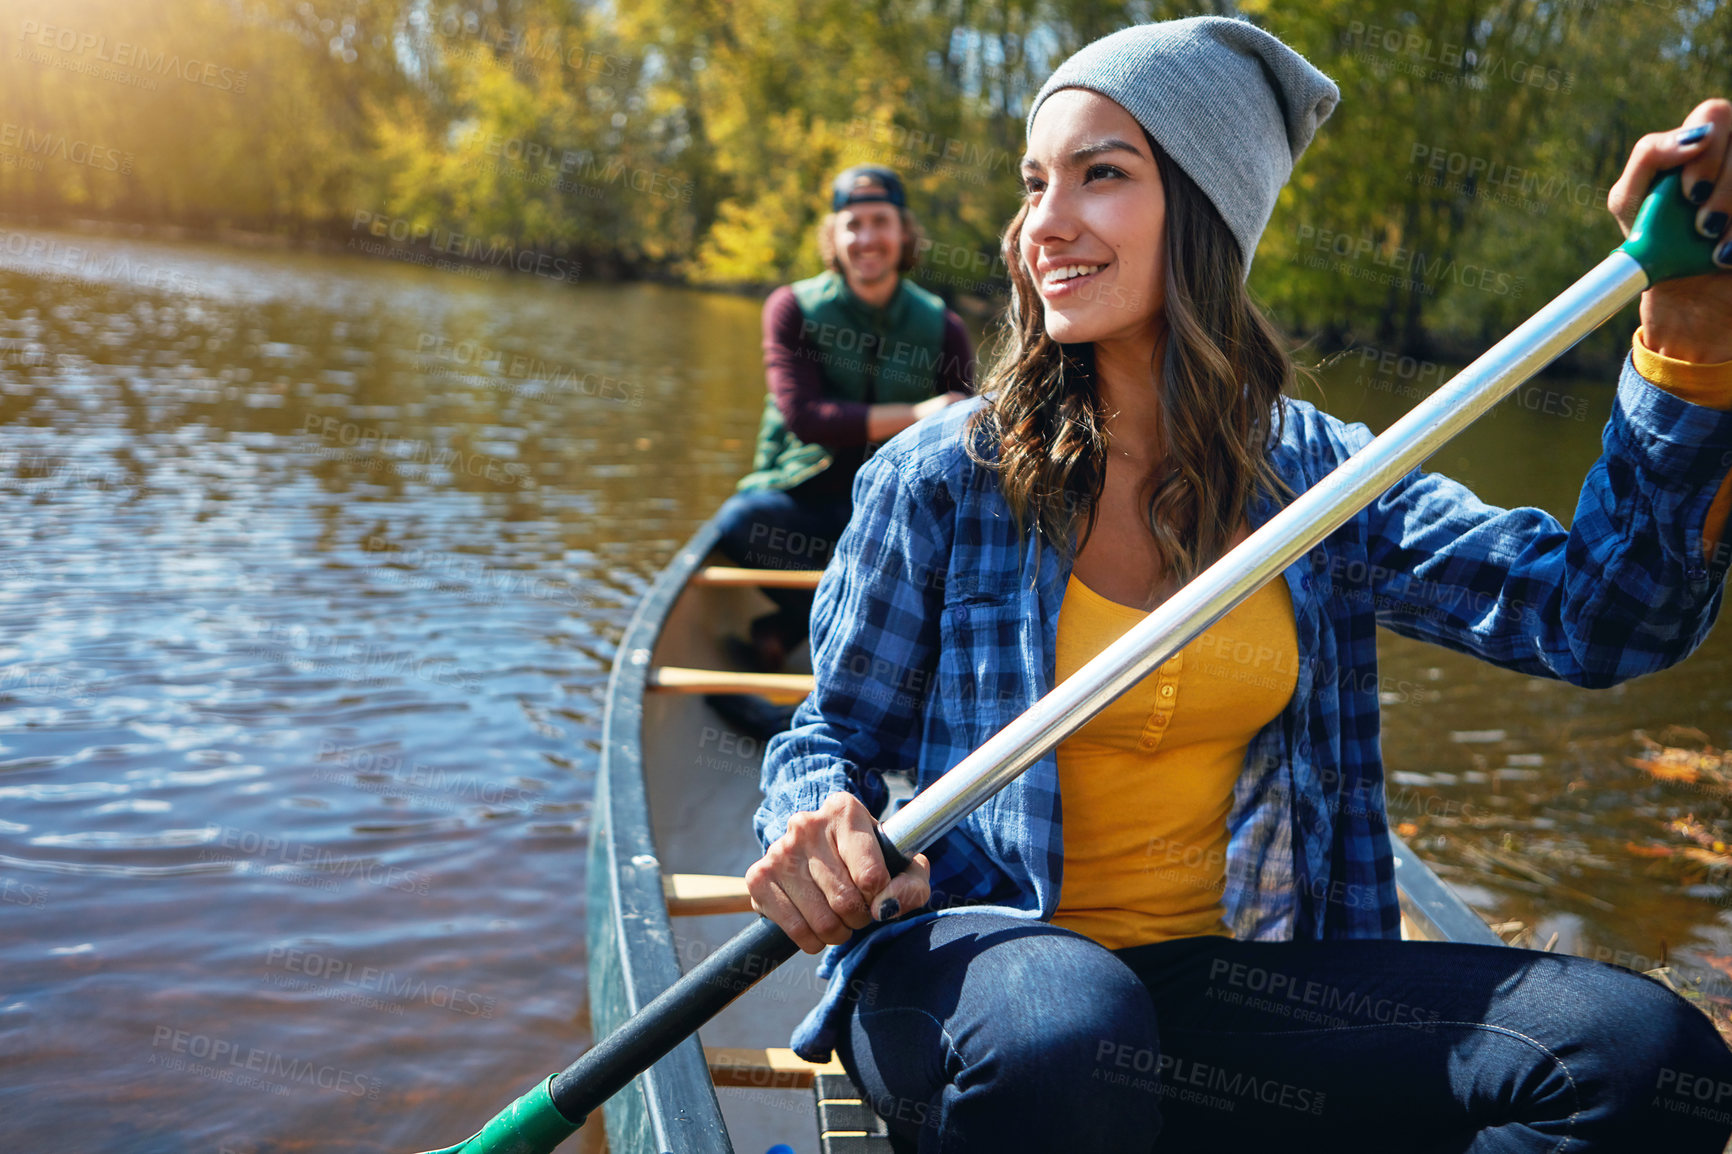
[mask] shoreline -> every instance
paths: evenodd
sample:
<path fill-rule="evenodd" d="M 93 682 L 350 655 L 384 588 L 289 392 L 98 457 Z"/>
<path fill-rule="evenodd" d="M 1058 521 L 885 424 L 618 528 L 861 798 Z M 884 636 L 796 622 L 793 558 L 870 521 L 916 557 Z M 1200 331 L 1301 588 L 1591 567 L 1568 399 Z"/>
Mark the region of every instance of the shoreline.
<path fill-rule="evenodd" d="M 372 238 L 371 232 L 351 226 L 340 232 L 336 220 L 288 233 L 227 226 L 198 226 L 161 222 L 143 222 L 73 216 L 59 217 L 0 210 L 0 227 L 48 230 L 119 239 L 217 244 L 241 250 L 355 256 L 377 261 L 431 264 L 422 248 Z M 597 285 L 649 284 L 763 300 L 781 283 L 696 283 L 676 272 L 672 262 L 645 264 L 619 254 L 523 247 L 518 253 L 554 260 L 575 259 L 584 271 L 574 282 Z M 1390 348 L 1403 355 L 1465 366 L 1494 344 L 1451 333 L 1425 333 L 1418 348 Z M 988 297 L 969 292 L 947 293 L 943 275 L 923 280 L 917 267 L 911 279 L 941 296 L 959 315 L 982 326 L 991 325 L 1008 303 L 1008 295 Z M 1586 356 L 1580 343 L 1529 379 L 1616 376 L 1624 358 Z M 1342 330 L 1329 324 L 1306 336 L 1295 335 L 1277 320 L 1293 354 L 1308 349 L 1325 359 L 1368 346 L 1364 342 L 1330 339 Z M 492 269 L 507 277 L 536 275 L 485 261 L 448 257 L 442 261 L 458 271 Z"/>

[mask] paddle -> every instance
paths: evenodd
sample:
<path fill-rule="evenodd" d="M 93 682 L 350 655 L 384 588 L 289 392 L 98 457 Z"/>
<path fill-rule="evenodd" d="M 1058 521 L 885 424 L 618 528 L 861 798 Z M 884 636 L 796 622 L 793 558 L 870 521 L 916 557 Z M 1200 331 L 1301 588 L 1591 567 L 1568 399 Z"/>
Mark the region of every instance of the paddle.
<path fill-rule="evenodd" d="M 900 873 L 910 855 L 930 845 L 1010 781 L 1270 579 L 1296 561 L 1501 399 L 1659 280 L 1716 272 L 1711 243 L 1694 232 L 1694 211 L 1681 191 L 1681 169 L 1663 173 L 1643 203 L 1629 239 L 1600 264 L 1276 516 L 894 814 L 879 831 L 879 843 L 893 872 Z M 595 1110 L 798 949 L 776 924 L 760 917 L 562 1072 L 537 1084 L 467 1141 L 431 1154 L 548 1154 Z"/>

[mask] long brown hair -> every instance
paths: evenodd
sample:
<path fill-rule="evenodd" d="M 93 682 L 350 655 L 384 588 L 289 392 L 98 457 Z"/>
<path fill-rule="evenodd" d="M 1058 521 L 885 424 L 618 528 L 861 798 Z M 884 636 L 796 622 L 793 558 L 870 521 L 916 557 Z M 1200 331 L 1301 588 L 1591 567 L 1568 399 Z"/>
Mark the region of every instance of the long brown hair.
<path fill-rule="evenodd" d="M 1278 399 L 1293 383 L 1296 370 L 1280 333 L 1249 297 L 1237 241 L 1205 194 L 1145 131 L 1166 191 L 1165 337 L 1158 348 L 1149 383 L 1160 387 L 1161 458 L 1146 515 L 1164 571 L 1185 582 L 1219 557 L 1260 491 L 1283 499 L 1291 493 L 1269 462 L 1267 447 L 1280 428 L 1270 423 Z M 1107 443 L 1092 344 L 1060 345 L 1047 334 L 1036 283 L 1021 257 L 1020 234 L 1030 207 L 1025 202 L 1004 233 L 1003 250 L 1013 286 L 1000 353 L 982 389 L 988 403 L 973 417 L 966 443 L 972 459 L 999 472 L 1001 489 L 1022 530 L 1034 525 L 1058 551 L 1070 556 L 1092 532 L 1106 468 Z"/>

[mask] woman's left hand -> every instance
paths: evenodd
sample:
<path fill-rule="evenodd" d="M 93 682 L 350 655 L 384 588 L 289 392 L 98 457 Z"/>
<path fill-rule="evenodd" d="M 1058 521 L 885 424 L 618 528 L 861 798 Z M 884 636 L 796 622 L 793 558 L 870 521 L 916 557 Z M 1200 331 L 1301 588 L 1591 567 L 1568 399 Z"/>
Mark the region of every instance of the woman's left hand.
<path fill-rule="evenodd" d="M 1659 172 L 1683 165 L 1682 190 L 1697 207 L 1697 232 L 1715 239 L 1717 264 L 1732 271 L 1732 150 L 1732 102 L 1717 97 L 1698 104 L 1679 129 L 1645 136 L 1636 143 L 1622 176 L 1610 191 L 1607 204 L 1627 237 L 1638 209 Z M 1732 360 L 1732 273 L 1725 272 L 1662 282 L 1644 292 L 1639 307 L 1645 345 L 1656 352 L 1685 361 L 1712 363 Z M 1692 143 L 1681 143 L 1692 130 L 1706 126 L 1706 132 Z"/>

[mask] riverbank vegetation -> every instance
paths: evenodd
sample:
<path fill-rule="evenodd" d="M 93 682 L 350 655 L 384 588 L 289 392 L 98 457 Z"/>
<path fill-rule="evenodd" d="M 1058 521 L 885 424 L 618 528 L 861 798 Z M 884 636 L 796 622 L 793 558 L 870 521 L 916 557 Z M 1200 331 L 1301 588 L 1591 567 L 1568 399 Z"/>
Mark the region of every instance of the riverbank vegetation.
<path fill-rule="evenodd" d="M 1169 4 L 1058 0 L 945 0 L 863 4 L 838 0 L 471 0 L 185 0 L 147 5 L 118 0 L 2 0 L 5 67 L 0 73 L 0 210 L 11 220 L 49 224 L 85 220 L 267 233 L 298 240 L 592 278 L 658 276 L 718 287 L 768 286 L 817 268 L 813 231 L 829 176 L 844 165 L 873 160 L 903 170 L 930 243 L 918 278 L 950 298 L 1003 296 L 996 236 L 1014 210 L 1026 100 L 1073 48 L 1130 21 L 1229 10 L 1270 28 L 1338 81 L 1344 96 L 1283 194 L 1260 248 L 1250 284 L 1287 328 L 1322 351 L 1354 345 L 1397 356 L 1442 357 L 1485 346 L 1596 261 L 1620 239 L 1604 200 L 1637 136 L 1676 124 L 1702 96 L 1732 91 L 1732 8 L 1707 0 L 1447 0 L 1411 7 L 1389 0 Z M 1585 344 L 1586 364 L 1619 358 L 1629 327 L 1611 325 Z"/>

